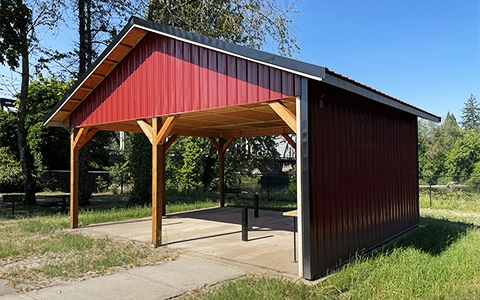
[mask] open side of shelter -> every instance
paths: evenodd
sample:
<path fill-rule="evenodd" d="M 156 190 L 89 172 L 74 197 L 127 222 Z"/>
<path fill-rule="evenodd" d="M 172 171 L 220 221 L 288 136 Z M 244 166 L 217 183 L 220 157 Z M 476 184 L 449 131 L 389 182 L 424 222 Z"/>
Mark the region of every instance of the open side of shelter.
<path fill-rule="evenodd" d="M 417 116 L 439 122 L 441 118 L 321 67 L 228 43 L 132 17 L 127 25 L 86 73 L 46 118 L 45 125 L 71 127 L 71 228 L 78 228 L 78 150 L 99 130 L 143 132 L 152 143 L 152 244 L 161 245 L 162 216 L 165 212 L 165 152 L 179 135 L 208 137 L 219 153 L 220 179 L 220 206 L 223 206 L 223 171 L 224 155 L 234 138 L 254 136 L 283 135 L 297 150 L 297 199 L 299 234 L 299 275 L 312 280 L 359 250 L 372 248 L 419 225 L 416 142 Z M 297 134 L 296 143 L 289 137 L 293 133 Z"/>

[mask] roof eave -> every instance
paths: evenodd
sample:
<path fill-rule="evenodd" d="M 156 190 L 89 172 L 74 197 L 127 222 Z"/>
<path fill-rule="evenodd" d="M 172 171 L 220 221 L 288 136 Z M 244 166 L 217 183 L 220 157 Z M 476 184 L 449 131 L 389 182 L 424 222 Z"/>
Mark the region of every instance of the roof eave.
<path fill-rule="evenodd" d="M 354 83 L 349 80 L 341 78 L 338 76 L 333 75 L 327 71 L 325 77 L 324 82 L 338 87 L 370 99 L 395 108 L 404 111 L 422 118 L 436 122 L 440 122 L 441 118 L 435 115 L 401 102 L 398 100 L 389 97 L 381 93 L 376 92 L 370 89 L 366 88 Z"/>
<path fill-rule="evenodd" d="M 87 70 L 75 83 L 64 97 L 50 112 L 44 119 L 44 126 L 61 126 L 58 124 L 62 123 L 62 127 L 68 126 L 68 120 L 64 121 L 65 122 L 52 121 L 52 118 L 63 108 L 70 98 L 94 72 L 100 65 L 108 56 L 122 41 L 132 29 L 135 25 L 135 21 L 137 18 L 132 17 L 125 26 L 120 32 L 112 41 L 91 66 Z M 69 112 L 71 113 L 74 109 Z M 80 103 L 76 106 L 80 105 L 81 101 Z"/>

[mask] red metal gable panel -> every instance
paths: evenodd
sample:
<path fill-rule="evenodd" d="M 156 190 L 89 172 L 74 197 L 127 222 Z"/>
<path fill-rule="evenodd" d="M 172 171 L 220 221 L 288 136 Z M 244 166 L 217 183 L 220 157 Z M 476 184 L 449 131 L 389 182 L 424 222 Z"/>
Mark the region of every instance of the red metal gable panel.
<path fill-rule="evenodd" d="M 136 47 L 87 98 L 70 116 L 70 127 L 91 125 L 152 117 L 252 103 L 295 96 L 299 95 L 300 77 L 287 72 L 223 53 L 156 34 L 150 33 Z"/>
<path fill-rule="evenodd" d="M 348 259 L 358 251 L 362 252 L 418 225 L 419 217 L 417 171 L 417 121 L 415 116 L 323 83 L 310 81 L 309 98 L 310 137 L 311 185 L 311 250 L 312 274 L 320 274 Z"/>

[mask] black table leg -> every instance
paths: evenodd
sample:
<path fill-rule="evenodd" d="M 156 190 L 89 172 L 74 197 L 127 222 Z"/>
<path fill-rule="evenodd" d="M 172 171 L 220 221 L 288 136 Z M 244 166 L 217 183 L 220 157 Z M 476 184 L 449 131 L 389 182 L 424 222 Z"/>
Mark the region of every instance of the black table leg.
<path fill-rule="evenodd" d="M 298 218 L 294 217 L 293 216 L 294 229 L 293 227 L 294 235 L 294 262 L 297 262 L 296 255 L 296 238 L 297 224 L 296 219 Z"/>

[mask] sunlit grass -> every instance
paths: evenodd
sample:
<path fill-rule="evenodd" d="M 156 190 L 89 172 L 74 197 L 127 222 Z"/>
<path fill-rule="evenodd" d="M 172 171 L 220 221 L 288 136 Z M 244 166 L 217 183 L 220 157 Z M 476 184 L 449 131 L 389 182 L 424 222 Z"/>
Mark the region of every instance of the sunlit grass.
<path fill-rule="evenodd" d="M 385 248 L 373 255 L 360 257 L 333 272 L 324 280 L 312 285 L 301 282 L 294 283 L 286 279 L 274 278 L 267 276 L 249 276 L 214 287 L 200 290 L 185 298 L 198 299 L 402 299 L 480 299 L 480 291 L 480 204 L 478 195 L 460 191 L 443 191 L 432 194 L 432 209 L 429 204 L 429 193 L 423 191 L 420 196 L 421 216 L 420 227 L 407 237 L 392 246 Z"/>

